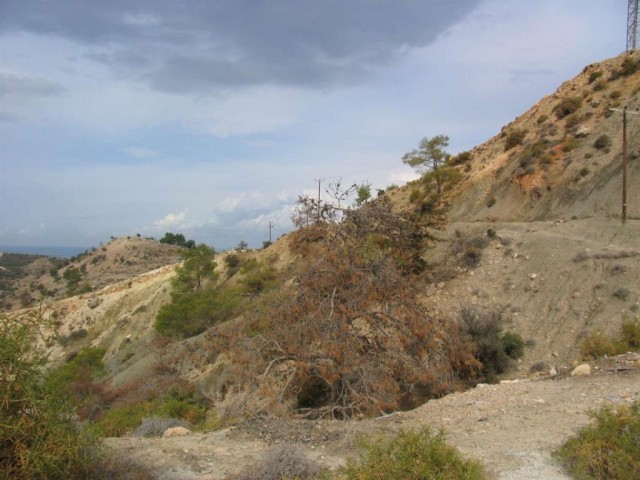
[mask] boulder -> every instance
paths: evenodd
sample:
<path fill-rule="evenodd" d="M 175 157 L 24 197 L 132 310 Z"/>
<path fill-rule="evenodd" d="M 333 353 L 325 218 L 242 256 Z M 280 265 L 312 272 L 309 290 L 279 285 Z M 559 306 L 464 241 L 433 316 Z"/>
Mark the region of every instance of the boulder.
<path fill-rule="evenodd" d="M 162 438 L 164 438 L 181 437 L 190 435 L 192 433 L 189 429 L 182 427 L 178 426 L 176 427 L 172 427 L 165 430 L 162 436 Z"/>
<path fill-rule="evenodd" d="M 586 376 L 591 375 L 591 368 L 589 364 L 581 364 L 574 368 L 572 372 L 571 371 L 571 376 Z"/>

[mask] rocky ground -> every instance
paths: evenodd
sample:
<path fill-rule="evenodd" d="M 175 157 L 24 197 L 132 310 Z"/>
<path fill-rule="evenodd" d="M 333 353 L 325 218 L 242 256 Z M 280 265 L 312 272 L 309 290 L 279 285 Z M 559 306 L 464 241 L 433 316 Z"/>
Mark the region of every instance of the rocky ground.
<path fill-rule="evenodd" d="M 119 454 L 145 466 L 160 480 L 224 479 L 257 461 L 264 452 L 278 444 L 295 444 L 310 458 L 333 470 L 358 453 L 357 439 L 428 426 L 445 430 L 448 440 L 466 455 L 481 460 L 493 478 L 505 480 L 540 479 L 569 479 L 552 456 L 552 452 L 589 421 L 588 411 L 609 404 L 620 404 L 640 400 L 640 354 L 628 354 L 615 360 L 608 360 L 592 366 L 592 375 L 573 377 L 567 374 L 544 378 L 507 381 L 497 385 L 481 385 L 471 390 L 432 401 L 412 411 L 399 413 L 375 419 L 346 422 L 327 420 L 314 421 L 259 419 L 231 428 L 209 433 L 194 433 L 187 436 L 168 438 L 139 438 L 131 437 L 106 439 L 106 444 Z"/>

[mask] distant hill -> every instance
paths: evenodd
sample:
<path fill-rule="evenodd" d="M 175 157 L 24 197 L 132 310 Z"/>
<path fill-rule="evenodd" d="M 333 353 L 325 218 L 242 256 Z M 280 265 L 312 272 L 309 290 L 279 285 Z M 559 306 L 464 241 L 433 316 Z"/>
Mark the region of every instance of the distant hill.
<path fill-rule="evenodd" d="M 181 249 L 175 246 L 160 243 L 156 240 L 134 237 L 117 238 L 98 248 L 91 249 L 70 258 L 57 258 L 40 255 L 16 253 L 5 253 L 0 255 L 0 309 L 8 310 L 32 306 L 38 303 L 43 297 L 58 298 L 81 291 L 97 290 L 111 284 L 136 277 L 141 274 L 178 261 Z M 78 285 L 71 291 L 64 272 L 72 269 L 78 270 Z"/>

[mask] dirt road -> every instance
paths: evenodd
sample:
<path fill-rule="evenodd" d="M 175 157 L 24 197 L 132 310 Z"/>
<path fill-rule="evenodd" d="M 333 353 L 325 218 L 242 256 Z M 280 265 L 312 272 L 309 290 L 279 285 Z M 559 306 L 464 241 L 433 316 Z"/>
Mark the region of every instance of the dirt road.
<path fill-rule="evenodd" d="M 619 404 L 640 400 L 640 355 L 631 356 L 633 368 L 614 372 L 601 367 L 591 376 L 535 380 L 523 380 L 495 385 L 481 385 L 471 390 L 429 402 L 415 410 L 379 418 L 353 422 L 264 420 L 217 432 L 164 439 L 129 438 L 107 439 L 106 443 L 119 453 L 145 465 L 161 480 L 222 479 L 259 459 L 260 455 L 272 445 L 280 443 L 295 443 L 311 458 L 330 468 L 336 468 L 357 452 L 357 437 L 362 436 L 370 437 L 428 425 L 445 429 L 448 440 L 466 455 L 480 460 L 494 478 L 505 480 L 540 479 L 550 480 L 567 478 L 551 455 L 552 451 L 589 421 L 588 412 L 606 404 Z"/>

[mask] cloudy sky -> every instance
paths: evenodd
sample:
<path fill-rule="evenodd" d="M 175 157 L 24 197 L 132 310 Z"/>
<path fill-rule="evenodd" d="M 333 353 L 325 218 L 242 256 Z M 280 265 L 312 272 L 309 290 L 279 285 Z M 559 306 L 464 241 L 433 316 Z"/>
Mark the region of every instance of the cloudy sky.
<path fill-rule="evenodd" d="M 298 195 L 317 188 L 317 181 L 370 182 L 375 189 L 407 181 L 413 173 L 400 160 L 424 135 L 449 134 L 451 153 L 471 148 L 493 136 L 503 126 L 590 63 L 622 53 L 625 46 L 627 1 L 619 0 L 75 0 L 0 0 L 0 245 L 96 245 L 114 235 L 160 236 L 170 230 L 223 249 L 245 240 L 255 247 L 268 237 L 268 224 L 273 221 L 275 237 L 291 228 L 290 211 Z"/>

